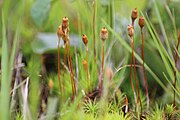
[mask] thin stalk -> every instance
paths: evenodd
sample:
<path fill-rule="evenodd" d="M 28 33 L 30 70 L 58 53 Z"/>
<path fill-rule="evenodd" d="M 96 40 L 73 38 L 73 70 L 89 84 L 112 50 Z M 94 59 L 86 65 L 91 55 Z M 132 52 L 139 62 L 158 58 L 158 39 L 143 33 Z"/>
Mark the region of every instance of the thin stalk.
<path fill-rule="evenodd" d="M 75 83 L 73 70 L 72 65 L 72 58 L 70 54 L 69 47 L 70 47 L 70 43 L 69 39 L 68 34 L 66 34 L 65 41 L 66 41 L 65 46 L 65 52 L 66 56 L 68 59 L 68 65 L 70 73 L 71 82 L 72 86 L 72 102 L 74 100 L 76 92 L 76 87 Z"/>
<path fill-rule="evenodd" d="M 67 62 L 67 58 L 66 60 L 67 57 L 68 52 L 67 54 L 68 51 L 68 47 L 66 43 L 64 41 L 64 47 L 65 45 L 64 52 L 64 63 L 66 66 Z M 63 67 L 63 74 L 62 75 L 63 79 L 62 86 L 63 84 L 63 88 L 64 90 L 65 82 L 65 67 Z"/>
<path fill-rule="evenodd" d="M 175 58 L 174 56 L 175 62 L 175 66 L 177 69 L 178 56 L 178 50 L 180 42 L 180 36 L 179 34 L 178 41 L 175 52 Z M 177 79 L 176 74 L 176 70 L 174 68 L 174 87 L 176 90 L 176 83 Z M 176 97 L 175 89 L 174 92 L 174 98 L 173 105 L 176 106 L 175 95 Z"/>
<path fill-rule="evenodd" d="M 78 84 L 79 78 L 79 74 L 78 61 L 77 52 L 77 48 L 75 46 L 75 53 L 76 67 L 76 78 L 78 79 L 75 79 L 76 88 L 76 92 L 78 96 Z"/>
<path fill-rule="evenodd" d="M 94 54 L 94 60 L 96 63 L 96 42 L 95 29 L 95 24 L 96 20 L 95 22 L 96 18 L 95 20 L 96 16 L 96 0 L 94 0 L 93 11 L 92 25 L 93 32 L 92 30 L 93 34 L 93 40 Z"/>
<path fill-rule="evenodd" d="M 62 89 L 60 77 L 60 38 L 58 38 L 58 79 L 60 91 L 60 94 L 62 94 Z"/>
<path fill-rule="evenodd" d="M 136 112 L 138 110 L 137 101 L 136 92 L 134 88 L 134 85 L 132 81 L 132 66 L 134 59 L 134 51 L 133 53 L 134 49 L 134 44 L 133 37 L 131 37 L 131 45 L 132 51 L 131 58 L 130 71 L 130 81 L 132 89 L 134 96 L 134 98 L 136 106 Z"/>
<path fill-rule="evenodd" d="M 102 98 L 102 93 L 103 85 L 103 81 L 104 67 L 104 40 L 102 43 L 102 63 L 101 67 L 102 65 L 101 72 L 100 85 L 100 95 Z"/>
<path fill-rule="evenodd" d="M 142 44 L 142 58 L 143 64 L 142 62 L 143 72 L 143 76 L 144 84 L 146 92 L 147 106 L 147 111 L 149 108 L 149 99 L 148 86 L 146 77 L 146 73 L 144 63 L 144 39 L 143 28 L 141 28 Z"/>
<path fill-rule="evenodd" d="M 138 92 L 138 96 L 136 102 L 136 106 L 137 108 L 136 109 L 138 113 L 138 103 L 140 103 L 141 111 L 141 115 L 142 113 L 142 105 L 140 96 L 140 92 L 137 78 L 136 77 L 136 66 L 134 65 L 136 65 L 135 61 L 134 52 L 134 40 L 133 40 L 132 45 L 132 59 L 134 66 L 134 77 L 136 84 L 136 91 Z M 132 38 L 133 39 L 133 36 Z"/>
<path fill-rule="evenodd" d="M 87 86 L 89 92 L 90 90 L 91 85 L 90 80 L 90 76 L 88 66 L 88 39 L 86 35 L 84 33 L 82 36 L 82 40 L 85 46 L 86 54 L 86 58 L 83 62 L 83 65 L 86 72 L 87 78 Z"/>
<path fill-rule="evenodd" d="M 134 54 L 134 40 L 132 44 L 132 51 L 133 49 L 132 53 L 133 52 L 132 56 L 134 67 L 134 77 L 136 84 L 136 89 L 138 92 L 138 100 L 139 98 L 139 90 L 138 85 L 139 87 L 138 82 L 136 76 L 136 70 L 135 63 L 136 65 Z"/>
<path fill-rule="evenodd" d="M 136 66 L 135 68 L 136 61 L 134 55 L 134 33 L 132 37 L 131 36 L 132 42 L 132 59 L 134 66 L 134 77 L 136 85 L 136 90 L 138 94 L 138 97 L 136 102 L 137 102 L 136 106 L 137 104 L 136 108 L 137 106 L 136 110 L 138 111 L 138 104 L 140 101 L 141 112 L 142 110 L 142 106 L 140 97 L 140 93 L 139 88 L 138 81 L 136 77 Z M 134 25 L 135 19 L 132 18 L 132 24 L 134 30 Z"/>
<path fill-rule="evenodd" d="M 89 88 L 91 91 L 91 85 L 90 76 L 89 69 L 88 67 L 86 71 L 87 73 L 87 79 L 89 83 L 88 89 Z M 86 46 L 86 59 L 88 65 L 88 46 L 86 44 L 85 48 Z"/>
<path fill-rule="evenodd" d="M 70 74 L 71 81 L 72 85 L 72 100 L 74 100 L 76 92 L 76 89 L 74 77 L 72 66 L 72 59 L 70 55 L 68 57 L 68 63 Z"/>

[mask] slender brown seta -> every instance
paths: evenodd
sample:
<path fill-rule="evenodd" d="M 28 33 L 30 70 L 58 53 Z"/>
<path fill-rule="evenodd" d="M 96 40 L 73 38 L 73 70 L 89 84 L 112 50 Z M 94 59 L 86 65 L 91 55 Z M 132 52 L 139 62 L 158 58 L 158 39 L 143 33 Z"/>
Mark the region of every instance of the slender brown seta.
<path fill-rule="evenodd" d="M 61 26 L 62 24 L 62 30 L 64 34 L 62 37 L 62 38 L 64 42 L 64 48 L 65 46 L 64 51 L 64 63 L 66 66 L 67 62 L 67 56 L 69 55 L 67 55 L 69 51 L 69 44 L 68 46 L 69 42 L 69 21 L 67 17 L 65 16 L 62 20 Z M 62 84 L 64 90 L 65 82 L 64 76 L 65 72 L 65 67 L 63 67 L 63 76 L 62 74 L 63 80 L 63 86 Z"/>
<path fill-rule="evenodd" d="M 68 57 L 68 65 L 70 73 L 71 82 L 72 86 L 72 102 L 75 98 L 76 92 L 76 87 L 75 83 L 73 70 L 72 65 L 72 59 L 70 55 Z"/>
<path fill-rule="evenodd" d="M 87 86 L 89 92 L 91 89 L 91 84 L 89 71 L 88 66 L 88 62 L 85 60 L 83 60 L 82 64 L 86 72 L 87 76 Z"/>
<path fill-rule="evenodd" d="M 58 40 L 58 79 L 60 91 L 60 94 L 62 94 L 62 89 L 60 77 L 60 40 L 61 38 L 64 34 L 62 30 L 62 26 L 60 25 L 58 28 L 57 32 Z"/>
<path fill-rule="evenodd" d="M 180 34 L 179 32 L 178 42 L 176 46 L 175 55 L 174 57 L 175 61 L 175 66 L 177 69 L 178 55 L 178 50 L 180 43 Z M 176 75 L 176 71 L 174 68 L 174 90 L 175 88 L 174 92 L 174 96 L 173 105 L 175 108 L 176 104 L 176 97 L 175 99 L 176 93 L 175 94 L 176 87 L 176 83 L 177 79 Z"/>
<path fill-rule="evenodd" d="M 58 29 L 57 34 L 59 39 L 57 40 L 59 40 L 58 43 L 58 78 L 61 94 L 63 90 L 62 90 L 65 85 L 65 80 L 64 80 L 63 81 L 62 87 L 61 88 L 60 73 L 60 38 L 61 40 L 61 37 L 64 42 L 65 49 L 64 50 L 64 63 L 66 66 L 66 59 L 67 57 L 68 67 L 70 72 L 70 76 L 72 85 L 72 100 L 74 100 L 76 92 L 76 89 L 74 77 L 72 66 L 72 60 L 71 56 L 69 52 L 70 43 L 69 38 L 69 22 L 67 17 L 64 17 L 62 20 L 61 24 Z M 63 80 L 64 79 L 64 77 L 65 69 L 64 67 L 63 76 Z"/>
<path fill-rule="evenodd" d="M 68 24 L 69 26 L 68 18 L 66 17 L 64 17 L 62 23 L 62 27 L 64 24 L 64 32 L 65 34 L 63 38 L 65 47 L 64 52 L 65 50 L 64 55 L 64 62 L 66 62 L 66 57 L 67 59 L 68 65 L 70 73 L 71 82 L 72 86 L 72 100 L 76 99 L 75 98 L 76 92 L 76 86 L 74 78 L 73 68 L 72 63 L 72 58 L 69 50 L 70 46 L 69 33 L 69 29 Z"/>
<path fill-rule="evenodd" d="M 128 30 L 128 34 L 130 38 L 131 47 L 132 49 L 131 59 L 130 68 L 130 82 L 134 96 L 134 100 L 137 108 L 137 101 L 136 92 L 134 88 L 134 85 L 132 79 L 132 67 L 134 56 L 134 51 L 133 53 L 134 49 L 134 42 L 133 38 L 134 34 L 134 30 L 132 25 L 128 25 L 127 30 Z"/>
<path fill-rule="evenodd" d="M 133 57 L 132 55 L 133 59 L 132 60 L 134 64 L 134 77 L 136 85 L 136 90 L 138 94 L 137 103 L 137 107 L 136 105 L 137 108 L 136 109 L 138 112 L 138 104 L 140 101 L 141 112 L 142 110 L 142 106 L 140 96 L 140 94 L 138 82 L 136 75 L 136 65 L 135 67 L 136 61 L 134 57 L 134 33 L 132 37 L 133 39 L 133 43 L 132 44 L 133 52 L 132 50 L 133 54 Z M 131 17 L 132 21 L 132 26 L 134 30 L 134 23 L 138 16 L 138 11 L 136 7 L 133 11 L 132 9 Z"/>
<path fill-rule="evenodd" d="M 64 45 L 67 41 L 67 36 L 69 35 L 67 35 L 69 31 L 68 24 L 69 24 L 67 16 L 66 18 L 65 16 L 62 20 L 62 22 L 60 26 L 59 26 L 57 31 L 58 41 L 58 78 L 60 90 L 60 93 L 63 94 L 63 91 L 64 81 L 63 84 L 61 83 L 60 76 L 60 39 L 62 38 L 64 42 Z"/>
<path fill-rule="evenodd" d="M 69 50 L 70 46 L 70 42 L 68 34 L 67 34 L 65 38 L 66 39 L 65 48 L 66 55 L 68 64 L 68 69 L 69 67 L 71 81 L 72 87 L 72 102 L 75 98 L 76 92 L 76 84 L 75 83 L 73 70 L 72 63 L 72 58 Z"/>
<path fill-rule="evenodd" d="M 108 32 L 106 28 L 104 27 L 103 27 L 100 32 L 100 37 L 102 41 L 102 55 L 101 53 L 102 57 L 102 65 L 100 66 L 102 66 L 101 70 L 101 74 L 99 75 L 101 75 L 100 80 L 100 84 L 99 88 L 100 92 L 100 96 L 102 97 L 103 85 L 103 81 L 104 67 L 104 47 L 105 41 L 108 37 Z"/>
<path fill-rule="evenodd" d="M 144 63 L 144 37 L 143 28 L 145 24 L 145 20 L 144 20 L 143 16 L 140 16 L 139 21 L 138 23 L 141 29 L 142 43 L 142 55 L 141 53 L 143 64 L 142 62 L 143 72 L 143 79 L 146 92 L 146 99 L 147 101 L 146 100 L 147 104 L 147 111 L 149 108 L 149 99 L 148 86 L 146 77 L 146 73 Z"/>
<path fill-rule="evenodd" d="M 88 90 L 91 90 L 90 86 L 91 87 L 90 75 L 88 65 L 88 39 L 86 35 L 84 33 L 82 36 L 82 40 L 85 46 L 86 50 L 86 60 L 83 61 L 83 65 L 86 71 L 87 75 L 87 79 L 89 84 L 88 88 L 90 89 Z"/>

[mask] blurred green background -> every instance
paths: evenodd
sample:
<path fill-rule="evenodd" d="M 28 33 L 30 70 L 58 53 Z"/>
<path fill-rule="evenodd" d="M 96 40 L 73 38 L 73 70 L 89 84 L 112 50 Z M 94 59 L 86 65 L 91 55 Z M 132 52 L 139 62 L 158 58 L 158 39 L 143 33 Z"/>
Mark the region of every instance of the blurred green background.
<path fill-rule="evenodd" d="M 61 23 L 62 18 L 66 15 L 69 19 L 70 37 L 71 45 L 77 47 L 79 54 L 79 61 L 83 60 L 85 56 L 83 44 L 81 40 L 81 34 L 87 34 L 89 41 L 89 58 L 93 58 L 93 22 L 94 0 L 0 0 L 0 14 L 4 13 L 4 18 L 6 26 L 8 45 L 12 47 L 16 29 L 19 28 L 19 39 L 18 50 L 23 53 L 24 60 L 27 65 L 28 75 L 34 72 L 31 64 L 35 63 L 39 60 L 38 64 L 40 64 L 40 57 L 44 54 L 48 54 L 56 56 L 57 44 L 58 39 L 56 35 L 57 28 Z M 101 51 L 101 43 L 99 33 L 102 27 L 112 28 L 113 32 L 109 31 L 109 37 L 106 43 L 106 52 L 110 51 L 107 57 L 106 67 L 111 67 L 114 72 L 120 67 L 130 64 L 130 53 L 116 36 L 115 33 L 120 36 L 125 43 L 129 44 L 129 39 L 127 33 L 127 25 L 131 23 L 131 17 L 130 17 L 132 9 L 137 8 L 139 12 L 139 16 L 143 14 L 148 17 L 157 33 L 160 40 L 167 50 L 166 38 L 172 51 L 168 51 L 168 55 L 172 61 L 174 61 L 173 56 L 175 47 L 177 43 L 177 36 L 180 29 L 180 0 L 96 0 L 95 35 L 97 50 L 97 65 L 100 69 Z M 162 87 L 151 73 L 146 71 L 150 97 L 153 101 L 156 97 L 156 100 L 163 104 L 168 103 L 172 103 L 172 92 L 166 92 L 173 90 L 166 79 L 165 75 L 169 78 L 172 86 L 173 81 L 172 76 L 173 69 L 171 68 L 169 72 L 166 66 L 171 66 L 170 61 L 166 62 L 170 65 L 167 65 L 162 58 L 156 44 L 153 40 L 152 35 L 147 26 L 146 25 L 144 30 L 145 36 L 145 62 L 166 88 Z M 123 69 L 116 74 L 113 80 L 115 85 L 119 84 L 119 80 L 123 78 L 120 88 L 128 97 L 132 96 L 129 80 L 129 67 Z M 48 74 L 46 80 L 46 85 L 50 79 L 53 79 L 55 84 L 54 93 L 57 96 L 58 87 L 57 78 L 55 77 L 57 69 L 56 61 L 57 61 L 56 57 L 50 56 L 46 63 L 49 68 Z M 139 27 L 137 21 L 135 23 L 135 49 L 137 54 L 141 57 L 141 36 Z M 138 77 L 141 88 L 141 92 L 144 96 L 144 89 L 141 69 L 138 69 Z M 178 76 L 177 86 L 177 90 L 180 91 L 180 82 Z M 96 86 L 98 81 L 97 75 L 94 79 L 94 86 Z M 141 63 L 138 59 L 136 63 L 140 64 Z M 90 59 L 90 64 L 92 63 L 93 59 Z M 133 101 L 133 97 L 130 97 L 131 101 Z M 179 63 L 177 69 L 180 69 Z M 2 21 L 0 26 L 2 29 Z M 69 94 L 72 90 L 68 90 Z M 2 19 L 0 15 L 0 20 Z M 72 47 L 73 52 L 74 47 Z M 2 49 L 0 52 L 2 54 Z M 177 100 L 179 105 L 179 100 Z"/>

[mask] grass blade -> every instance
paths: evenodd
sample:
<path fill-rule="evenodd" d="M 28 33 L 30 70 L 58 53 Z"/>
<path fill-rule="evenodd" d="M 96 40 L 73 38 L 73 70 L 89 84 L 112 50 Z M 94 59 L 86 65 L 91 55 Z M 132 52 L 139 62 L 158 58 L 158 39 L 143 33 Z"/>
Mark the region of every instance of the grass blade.
<path fill-rule="evenodd" d="M 2 75 L 1 82 L 1 102 L 0 100 L 1 104 L 1 113 L 0 111 L 1 116 L 1 120 L 4 120 L 9 118 L 9 102 L 10 96 L 9 98 L 10 83 L 9 74 L 8 55 L 8 48 L 6 34 L 6 30 L 4 18 L 3 11 L 2 14 L 2 52 L 3 50 L 2 54 L 1 63 L 2 72 L 1 77 Z"/>
<path fill-rule="evenodd" d="M 170 53 L 171 58 L 173 58 L 172 52 L 170 46 L 170 44 L 169 44 L 167 36 L 163 23 L 158 9 L 157 4 L 155 0 L 153 0 L 154 5 L 156 14 L 157 14 L 157 16 L 160 26 L 162 33 L 164 37 L 167 48 L 169 55 Z"/>

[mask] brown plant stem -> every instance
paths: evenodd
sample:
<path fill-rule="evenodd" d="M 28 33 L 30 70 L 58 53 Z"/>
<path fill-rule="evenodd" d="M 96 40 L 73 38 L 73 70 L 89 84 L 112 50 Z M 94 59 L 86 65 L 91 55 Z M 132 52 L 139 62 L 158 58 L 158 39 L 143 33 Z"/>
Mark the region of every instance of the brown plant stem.
<path fill-rule="evenodd" d="M 147 106 L 147 111 L 149 108 L 149 99 L 148 86 L 146 77 L 146 73 L 144 63 L 144 39 L 143 28 L 141 28 L 142 44 L 142 57 L 143 65 L 142 63 L 143 69 L 143 76 L 144 84 L 146 92 Z"/>
<path fill-rule="evenodd" d="M 103 85 L 103 80 L 104 76 L 103 78 L 104 72 L 104 40 L 102 43 L 102 55 L 101 53 L 102 57 L 102 63 L 101 67 L 102 65 L 101 72 L 100 85 L 100 95 L 102 98 Z"/>
<path fill-rule="evenodd" d="M 89 69 L 88 67 L 86 71 L 87 73 L 87 79 L 89 83 L 89 90 L 91 90 L 91 85 L 90 76 Z M 88 65 L 88 46 L 86 46 L 86 59 Z"/>
<path fill-rule="evenodd" d="M 60 91 L 61 95 L 62 93 L 62 89 L 60 77 L 60 38 L 58 38 L 58 79 Z"/>
<path fill-rule="evenodd" d="M 76 89 L 74 77 L 72 66 L 72 59 L 70 55 L 68 57 L 68 65 L 70 73 L 70 75 L 72 86 L 72 100 L 74 100 L 76 92 Z"/>
<path fill-rule="evenodd" d="M 136 66 L 135 68 L 136 61 L 134 57 L 134 34 L 131 39 L 132 39 L 132 61 L 134 65 L 134 77 L 136 85 L 136 90 L 138 93 L 137 103 L 139 101 L 140 95 L 138 86 L 138 82 L 136 76 Z M 132 24 L 134 30 L 134 21 L 136 21 L 132 19 Z"/>
<path fill-rule="evenodd" d="M 141 112 L 142 114 L 142 105 L 140 95 L 140 93 L 138 81 L 136 75 L 136 68 L 135 64 L 136 66 L 136 61 L 134 55 L 134 41 L 133 43 L 133 57 L 134 71 L 134 77 L 136 84 L 136 90 L 138 95 L 137 99 L 137 106 L 138 106 L 138 102 L 139 104 L 140 102 Z M 138 111 L 138 107 L 137 107 L 137 112 Z"/>
<path fill-rule="evenodd" d="M 70 43 L 68 35 L 66 35 L 65 40 L 66 41 L 65 44 L 65 48 L 66 56 L 68 59 L 68 65 L 70 73 L 71 82 L 72 86 L 72 102 L 74 100 L 76 92 L 76 88 L 75 83 L 73 70 L 72 65 L 72 58 L 70 54 L 69 47 L 70 47 Z"/>
<path fill-rule="evenodd" d="M 82 36 L 82 40 L 85 46 L 86 54 L 86 60 L 83 61 L 83 65 L 86 71 L 87 75 L 88 89 L 91 87 L 90 82 L 90 76 L 88 66 L 88 39 L 86 35 L 84 33 Z"/>
<path fill-rule="evenodd" d="M 177 69 L 178 56 L 178 50 L 180 42 L 180 35 L 179 33 L 178 42 L 176 46 L 175 55 L 174 60 L 175 58 L 175 66 Z M 176 88 L 176 83 L 177 79 L 176 74 L 176 70 L 174 68 L 174 88 L 175 90 Z M 174 96 L 173 105 L 174 106 L 176 106 L 176 100 L 175 102 L 176 99 L 175 98 L 176 94 L 174 89 Z"/>
<path fill-rule="evenodd" d="M 67 58 L 66 60 L 68 52 L 68 47 L 65 41 L 64 43 L 64 47 L 65 45 L 64 52 L 64 63 L 66 66 L 67 62 Z M 65 86 L 65 67 L 63 67 L 63 75 L 62 73 L 63 80 L 63 84 L 62 82 L 63 86 Z M 62 88 L 64 89 L 64 87 Z"/>
<path fill-rule="evenodd" d="M 132 46 L 132 53 L 133 51 L 132 56 L 134 67 L 134 77 L 136 85 L 136 90 L 138 93 L 137 99 L 136 102 L 137 107 L 136 105 L 137 108 L 136 109 L 138 112 L 138 103 L 140 103 L 141 112 L 142 114 L 142 105 L 140 96 L 140 92 L 137 78 L 136 77 L 136 65 L 135 67 L 136 64 L 134 54 L 134 41 L 133 39 Z"/>
<path fill-rule="evenodd" d="M 140 92 L 138 82 L 136 75 L 136 69 L 135 64 L 136 66 L 136 60 L 134 56 L 134 33 L 131 39 L 132 39 L 132 59 L 134 66 L 134 77 L 136 85 L 136 89 L 138 96 L 136 102 L 136 108 L 137 106 L 136 110 L 138 111 L 138 104 L 140 101 L 141 112 L 142 114 L 142 105 L 140 96 Z M 132 24 L 134 30 L 134 23 L 135 19 L 132 19 Z"/>
<path fill-rule="evenodd" d="M 136 106 L 136 110 L 138 110 L 137 99 L 136 92 L 134 88 L 134 85 L 132 81 L 132 66 L 134 59 L 134 44 L 133 37 L 131 37 L 131 45 L 132 51 L 131 58 L 130 71 L 130 81 L 132 89 L 134 96 L 134 98 Z"/>

